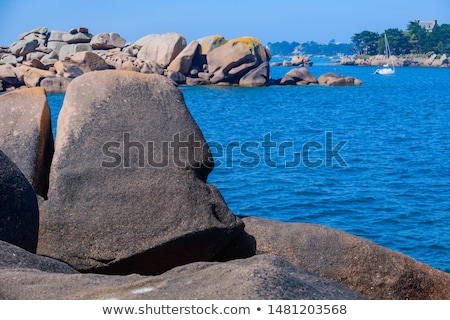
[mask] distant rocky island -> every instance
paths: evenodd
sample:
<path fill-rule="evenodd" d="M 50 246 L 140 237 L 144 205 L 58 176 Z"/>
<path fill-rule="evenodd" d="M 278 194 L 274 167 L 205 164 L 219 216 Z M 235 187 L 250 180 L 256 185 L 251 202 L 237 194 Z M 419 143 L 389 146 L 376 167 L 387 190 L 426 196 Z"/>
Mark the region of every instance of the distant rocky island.
<path fill-rule="evenodd" d="M 111 69 L 133 71 L 142 73 L 164 75 L 179 84 L 194 85 L 232 85 L 249 87 L 275 85 L 317 83 L 321 82 L 306 70 L 301 71 L 308 79 L 300 78 L 272 79 L 270 75 L 270 67 L 269 62 L 272 56 L 270 50 L 256 38 L 244 37 L 229 40 L 217 35 L 209 36 L 187 43 L 185 37 L 178 33 L 150 34 L 130 43 L 116 33 L 91 34 L 86 27 L 75 28 L 66 32 L 50 30 L 44 26 L 24 33 L 18 36 L 18 41 L 7 47 L 0 47 L 0 91 L 8 91 L 23 87 L 43 87 L 47 93 L 65 92 L 70 82 L 75 78 L 87 72 Z M 351 79 L 332 73 L 333 79 L 341 78 L 339 81 L 327 81 L 322 83 L 328 85 L 348 85 L 361 84 L 360 80 Z M 296 66 L 304 66 L 311 65 L 297 63 Z"/>
<path fill-rule="evenodd" d="M 446 68 L 450 67 L 450 60 L 446 54 L 438 55 L 433 53 L 428 55 L 409 55 L 391 56 L 390 60 L 383 55 L 379 55 L 371 56 L 365 55 L 350 57 L 344 57 L 340 59 L 340 64 L 343 65 L 371 66 L 381 66 L 389 63 L 399 67 L 441 67 Z"/>

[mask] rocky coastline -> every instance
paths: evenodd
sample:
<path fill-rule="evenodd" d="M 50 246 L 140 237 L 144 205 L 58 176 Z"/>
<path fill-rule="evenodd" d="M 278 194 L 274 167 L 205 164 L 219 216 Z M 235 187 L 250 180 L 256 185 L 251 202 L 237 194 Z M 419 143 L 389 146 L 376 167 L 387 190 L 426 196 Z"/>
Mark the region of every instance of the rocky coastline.
<path fill-rule="evenodd" d="M 206 180 L 215 165 L 200 129 L 186 107 L 179 84 L 240 86 L 301 85 L 354 86 L 363 83 L 354 77 L 328 73 L 316 78 L 304 67 L 292 69 L 280 79 L 270 79 L 270 52 L 256 38 L 248 37 L 227 40 L 220 36 L 210 36 L 188 43 L 181 34 L 149 35 L 129 44 L 117 33 L 90 34 L 85 27 L 62 32 L 38 28 L 19 36 L 19 41 L 0 50 L 0 100 L 0 279 L 0 299 L 218 299 L 306 299 L 311 300 L 404 299 L 450 299 L 450 275 L 365 239 L 331 228 L 313 224 L 280 222 L 254 217 L 240 217 L 231 212 L 218 190 Z M 66 92 L 65 99 L 58 119 L 57 138 L 53 139 L 47 93 Z M 152 147 L 146 158 L 141 156 L 141 142 L 150 142 Z M 125 139 L 130 152 L 125 154 Z"/>
<path fill-rule="evenodd" d="M 381 66 L 389 63 L 399 67 L 435 67 L 446 68 L 450 67 L 450 61 L 446 54 L 441 55 L 432 54 L 428 55 L 414 55 L 396 56 L 392 56 L 389 61 L 385 55 L 366 56 L 344 57 L 340 59 L 340 64 L 343 65 L 370 66 Z"/>
<path fill-rule="evenodd" d="M 18 36 L 18 41 L 8 46 L 0 46 L 0 92 L 6 92 L 20 88 L 43 87 L 47 93 L 65 92 L 70 82 L 74 79 L 88 72 L 113 69 L 140 72 L 138 73 L 164 75 L 178 84 L 187 85 L 227 85 L 251 87 L 285 84 L 281 79 L 271 79 L 270 74 L 270 64 L 271 54 L 269 49 L 261 44 L 258 39 L 251 37 L 244 37 L 228 40 L 219 35 L 207 36 L 188 43 L 183 35 L 178 33 L 150 34 L 128 44 L 117 32 L 92 34 L 87 27 L 74 28 L 66 32 L 51 30 L 45 27 L 39 27 Z M 312 65 L 307 59 L 297 58 L 292 61 L 291 65 L 301 67 Z M 352 85 L 361 81 L 328 82 L 327 85 Z M 300 79 L 297 84 L 304 84 L 304 79 Z M 297 85 L 290 80 L 289 85 Z M 320 83 L 316 80 L 309 84 Z M 308 74 L 308 79 L 313 75 Z"/>
<path fill-rule="evenodd" d="M 365 239 L 331 228 L 312 224 L 280 222 L 253 217 L 240 217 L 231 212 L 218 190 L 206 180 L 213 169 L 214 163 L 201 131 L 186 107 L 181 91 L 173 80 L 164 75 L 109 69 L 85 72 L 72 79 L 68 85 L 58 122 L 56 142 L 51 133 L 50 112 L 45 89 L 41 87 L 22 88 L 0 95 L 0 191 L 2 198 L 0 213 L 0 299 L 289 299 L 330 300 L 347 299 L 450 299 L 450 275 Z M 302 67 L 286 76 L 285 82 L 306 84 L 314 81 Z M 141 159 L 139 141 L 152 141 L 152 159 Z M 322 76 L 321 82 L 343 81 L 350 84 L 354 79 L 341 79 L 331 75 Z M 212 81 L 222 77 L 231 77 L 229 70 L 217 69 Z M 125 153 L 124 139 L 128 141 L 129 153 Z M 172 148 L 165 148 L 166 141 L 173 141 Z M 259 57 L 266 54 L 260 47 Z"/>

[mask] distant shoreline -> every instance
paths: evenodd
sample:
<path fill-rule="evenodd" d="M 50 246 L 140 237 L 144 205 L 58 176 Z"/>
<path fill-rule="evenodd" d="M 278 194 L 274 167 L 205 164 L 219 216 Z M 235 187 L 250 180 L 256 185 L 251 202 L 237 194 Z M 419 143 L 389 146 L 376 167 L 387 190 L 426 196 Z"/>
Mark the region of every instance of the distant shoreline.
<path fill-rule="evenodd" d="M 386 64 L 389 62 L 394 65 L 400 67 L 441 67 L 446 68 L 450 67 L 450 61 L 446 54 L 441 55 L 434 54 L 430 55 L 406 55 L 392 56 L 389 61 L 384 55 L 377 55 L 373 56 L 363 55 L 351 57 L 344 57 L 340 59 L 340 65 L 372 66 L 381 66 Z"/>

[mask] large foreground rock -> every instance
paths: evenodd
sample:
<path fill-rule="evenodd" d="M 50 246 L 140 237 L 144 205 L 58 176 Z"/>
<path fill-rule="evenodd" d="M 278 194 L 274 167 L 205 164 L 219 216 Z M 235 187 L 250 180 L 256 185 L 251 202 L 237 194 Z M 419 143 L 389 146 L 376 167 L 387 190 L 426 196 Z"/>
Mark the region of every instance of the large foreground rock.
<path fill-rule="evenodd" d="M 258 218 L 251 217 L 242 219 L 246 226 L 245 231 L 256 239 L 256 251 L 260 254 L 273 253 L 302 268 L 318 274 L 325 278 L 337 281 L 352 290 L 373 299 L 450 299 L 450 275 L 414 260 L 400 253 L 382 247 L 368 240 L 328 227 L 310 224 L 298 223 L 287 223 Z"/>
<path fill-rule="evenodd" d="M 211 75 L 211 83 L 225 82 L 234 83 L 239 82 L 240 78 L 253 69 L 257 67 L 262 63 L 270 60 L 270 54 L 260 42 L 256 38 L 246 37 L 242 37 L 231 40 L 224 44 L 209 52 L 207 55 L 208 70 Z"/>
<path fill-rule="evenodd" d="M 68 263 L 78 270 L 120 274 L 134 273 L 155 274 L 163 272 L 175 266 L 198 260 L 210 260 L 243 230 L 242 222 L 229 210 L 217 189 L 205 182 L 213 166 L 211 155 L 200 130 L 187 109 L 181 91 L 168 79 L 162 76 L 142 74 L 134 72 L 106 70 L 87 73 L 73 80 L 67 90 L 64 103 L 59 116 L 54 158 L 51 171 L 49 197 L 43 208 L 38 249 L 39 253 Z"/>
<path fill-rule="evenodd" d="M 14 91 L 0 96 L 0 149 L 17 165 L 33 187 L 37 194 L 45 198 L 47 194 L 49 182 L 49 174 L 53 151 L 53 137 L 51 127 L 51 122 L 50 111 L 45 92 L 43 88 L 27 88 Z"/>
<path fill-rule="evenodd" d="M 303 299 L 314 300 L 363 299 L 363 297 L 334 282 L 322 278 L 312 273 L 299 269 L 281 258 L 270 255 L 252 257 L 245 260 L 238 260 L 225 263 L 209 262 L 198 262 L 175 268 L 159 276 L 142 276 L 138 275 L 118 276 L 112 276 L 88 274 L 57 274 L 28 269 L 5 269 L 0 271 L 0 297 L 7 299 L 90 299 L 175 300 L 266 300 Z"/>
<path fill-rule="evenodd" d="M 16 165 L 0 150 L 0 240 L 13 244 L 31 252 L 36 252 L 39 221 L 39 214 L 37 200 L 34 190 Z"/>

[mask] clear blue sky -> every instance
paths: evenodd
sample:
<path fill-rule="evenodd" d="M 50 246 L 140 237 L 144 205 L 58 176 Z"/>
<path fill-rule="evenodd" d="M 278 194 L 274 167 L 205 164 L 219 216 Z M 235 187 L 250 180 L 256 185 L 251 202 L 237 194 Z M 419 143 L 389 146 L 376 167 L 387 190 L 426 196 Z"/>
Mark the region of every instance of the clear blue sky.
<path fill-rule="evenodd" d="M 222 35 L 228 39 L 243 36 L 254 36 L 264 43 L 284 40 L 302 42 L 312 40 L 319 42 L 327 42 L 333 38 L 338 42 L 349 42 L 354 33 L 366 30 L 381 32 L 388 28 L 396 28 L 405 29 L 408 22 L 414 19 L 427 20 L 437 19 L 439 23 L 450 23 L 450 0 L 444 0 L 307 0 L 278 0 L 274 1 L 232 0 L 221 1 L 207 0 L 169 0 L 161 1 L 113 0 L 107 1 L 85 0 L 0 0 L 0 45 L 8 45 L 15 41 L 19 34 L 41 26 L 46 26 L 51 30 L 67 31 L 72 27 L 88 26 L 90 33 L 117 32 L 129 42 L 151 33 L 180 32 L 189 41 L 208 35 Z"/>

